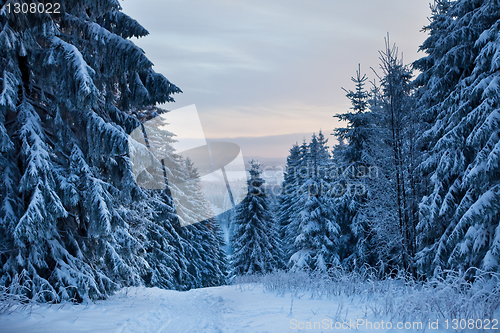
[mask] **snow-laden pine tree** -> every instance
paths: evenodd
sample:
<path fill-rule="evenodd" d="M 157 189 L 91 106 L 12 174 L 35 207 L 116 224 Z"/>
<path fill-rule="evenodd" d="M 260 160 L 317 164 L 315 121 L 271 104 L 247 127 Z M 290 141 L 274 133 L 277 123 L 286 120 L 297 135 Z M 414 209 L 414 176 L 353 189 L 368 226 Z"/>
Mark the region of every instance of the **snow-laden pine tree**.
<path fill-rule="evenodd" d="M 279 198 L 280 202 L 278 217 L 280 222 L 281 234 L 283 238 L 283 246 L 284 262 L 288 263 L 291 256 L 296 252 L 294 243 L 297 236 L 300 220 L 300 212 L 303 208 L 304 204 L 304 190 L 303 185 L 311 176 L 312 168 L 307 157 L 309 150 L 308 144 L 304 138 L 303 142 L 300 146 L 294 145 L 290 151 L 290 155 L 287 159 L 287 168 L 285 177 L 282 187 L 282 193 Z"/>
<path fill-rule="evenodd" d="M 282 190 L 278 198 L 279 205 L 278 209 L 279 233 L 282 240 L 284 261 L 288 261 L 293 253 L 293 242 L 296 236 L 297 228 L 297 218 L 298 212 L 296 207 L 299 200 L 299 171 L 302 156 L 298 145 L 296 142 L 289 151 L 289 155 L 287 158 L 286 170 L 284 174 L 284 180 L 282 184 Z"/>
<path fill-rule="evenodd" d="M 369 115 L 365 114 L 368 108 L 368 102 L 369 94 L 365 87 L 366 82 L 368 79 L 366 75 L 362 75 L 360 65 L 359 65 L 356 73 L 356 77 L 351 77 L 351 81 L 355 84 L 355 90 L 348 90 L 344 89 L 346 96 L 350 101 L 352 106 L 351 107 L 352 112 L 336 115 L 335 117 L 342 121 L 348 122 L 348 127 L 336 129 L 335 133 L 340 139 L 345 140 L 347 144 L 342 151 L 342 154 L 347 163 L 360 163 L 362 160 L 362 156 L 369 138 L 369 134 L 368 127 L 370 122 Z"/>
<path fill-rule="evenodd" d="M 233 276 L 237 275 L 256 274 L 266 273 L 283 267 L 280 239 L 278 237 L 278 226 L 274 216 L 271 213 L 268 200 L 267 195 L 263 189 L 264 180 L 260 177 L 261 173 L 260 166 L 256 161 L 250 161 L 250 178 L 248 182 L 248 193 L 244 200 L 237 206 L 233 221 L 234 227 L 234 232 L 231 237 L 231 242 L 233 253 L 230 260 L 231 264 L 231 272 Z"/>
<path fill-rule="evenodd" d="M 226 271 L 226 259 L 222 250 L 223 240 L 209 205 L 202 193 L 198 173 L 189 160 L 184 160 L 176 153 L 171 144 L 174 140 L 172 133 L 164 129 L 165 124 L 159 115 L 165 111 L 158 108 L 151 108 L 150 111 L 142 111 L 139 118 L 154 122 L 156 126 L 151 126 L 147 122 L 142 128 L 147 135 L 147 145 L 141 127 L 137 129 L 129 139 L 134 164 L 144 160 L 157 160 L 143 169 L 139 168 L 135 171 L 137 180 L 146 188 L 164 187 L 168 184 L 167 190 L 143 190 L 147 196 L 141 211 L 148 217 L 144 225 L 144 239 L 145 255 L 148 266 L 144 279 L 146 285 L 185 290 L 198 287 L 219 285 L 225 281 Z M 176 191 L 177 195 L 172 198 L 171 191 Z M 161 157 L 162 163 L 157 159 Z"/>
<path fill-rule="evenodd" d="M 470 267 L 497 270 L 500 258 L 500 192 L 499 117 L 500 21 L 500 5 L 498 1 L 484 0 L 459 0 L 455 1 L 436 1 L 431 23 L 428 28 L 431 34 L 421 48 L 428 54 L 414 64 L 422 72 L 417 81 L 422 86 L 419 90 L 419 106 L 425 113 L 429 126 L 422 139 L 427 151 L 421 167 L 429 182 L 426 195 L 420 204 L 419 243 L 418 263 L 423 273 L 432 275 L 446 268 L 463 269 Z"/>
<path fill-rule="evenodd" d="M 139 283 L 140 272 L 145 266 L 139 255 L 141 247 L 131 234 L 127 220 L 127 204 L 139 194 L 132 180 L 126 156 L 127 136 L 122 127 L 134 123 L 126 113 L 116 108 L 127 98 L 137 106 L 143 104 L 122 88 L 143 85 L 143 91 L 153 93 L 149 102 L 170 100 L 169 95 L 179 90 L 162 76 L 151 71 L 152 65 L 140 49 L 125 39 L 130 36 L 143 36 L 146 30 L 138 28 L 135 21 L 120 13 L 108 18 L 107 13 L 119 12 L 119 5 L 112 1 L 82 3 L 69 1 L 61 4 L 61 15 L 18 15 L 2 10 L 0 15 L 1 29 L 2 84 L 4 88 L 0 97 L 0 111 L 6 141 L 2 143 L 3 157 L 7 162 L 1 172 L 17 183 L 3 183 L 2 190 L 9 199 L 2 202 L 1 225 L 9 246 L 2 258 L 1 284 L 7 285 L 18 276 L 28 296 L 42 300 L 79 299 L 86 297 L 101 298 L 119 286 Z M 103 20 L 113 21 L 114 32 L 105 29 L 98 23 Z M 133 77 L 141 75 L 144 81 L 131 83 Z"/>
<path fill-rule="evenodd" d="M 192 166 L 194 165 L 188 160 L 184 162 L 184 171 L 182 174 L 187 180 L 179 185 L 183 187 L 183 193 L 189 200 L 182 205 L 181 209 L 187 210 L 183 215 L 191 219 L 188 226 L 182 227 L 179 231 L 180 236 L 187 241 L 183 249 L 188 263 L 186 271 L 194 278 L 189 285 L 185 281 L 181 281 L 187 285 L 182 288 L 189 289 L 204 286 L 214 286 L 223 284 L 225 281 L 227 265 L 226 256 L 222 248 L 224 243 L 221 231 L 216 220 L 212 218 L 213 214 L 210 205 L 203 195 L 197 170 Z M 175 207 L 179 207 L 178 203 Z M 198 223 L 195 221 L 203 221 Z"/>
<path fill-rule="evenodd" d="M 171 95 L 181 91 L 163 76 L 154 72 L 143 51 L 128 39 L 147 35 L 147 30 L 122 12 L 117 0 L 61 1 L 61 15 L 20 15 L 0 10 L 0 83 L 2 88 L 0 95 L 0 237 L 0 283 L 7 286 L 18 278 L 23 288 L 17 289 L 35 300 L 50 300 L 103 298 L 118 287 L 146 283 L 166 287 L 183 288 L 183 273 L 194 275 L 187 287 L 202 286 L 207 265 L 217 262 L 214 256 L 198 258 L 183 251 L 191 240 L 187 235 L 179 235 L 178 218 L 171 198 L 164 192 L 143 190 L 136 185 L 129 156 L 128 133 L 140 125 L 139 119 L 155 115 L 151 105 L 173 101 Z M 184 269 L 190 259 L 198 268 L 192 273 Z M 208 227 L 195 238 L 216 234 Z M 178 160 L 178 172 L 188 172 Z M 218 278 L 218 269 L 213 269 L 214 279 Z M 213 239 L 208 242 L 214 246 L 219 242 Z"/>
<path fill-rule="evenodd" d="M 338 249 L 340 233 L 340 227 L 333 219 L 333 208 L 327 174 L 329 169 L 330 158 L 326 141 L 320 131 L 320 136 L 313 135 L 304 158 L 308 170 L 307 177 L 299 189 L 300 195 L 297 206 L 300 210 L 297 217 L 296 234 L 293 245 L 293 253 L 287 265 L 293 270 L 304 270 L 324 272 L 331 268 L 340 264 Z"/>
<path fill-rule="evenodd" d="M 338 250 L 344 265 L 355 268 L 365 264 L 378 267 L 381 273 L 386 273 L 394 268 L 413 271 L 413 259 L 418 197 L 416 179 L 416 166 L 419 156 L 415 142 L 421 130 L 420 122 L 413 111 L 410 81 L 412 72 L 402 61 L 395 46 L 391 47 L 387 38 L 385 50 L 380 52 L 381 69 L 380 88 L 374 82 L 370 94 L 364 87 L 367 78 L 358 71 L 356 77 L 351 79 L 356 85 L 355 91 L 345 90 L 352 105 L 352 112 L 336 116 L 348 123 L 348 127 L 338 129 L 335 133 L 341 142 L 347 141 L 346 145 L 335 147 L 333 155 L 332 183 L 334 216 L 341 229 Z"/>
<path fill-rule="evenodd" d="M 369 111 L 369 94 L 365 87 L 367 76 L 362 74 L 359 66 L 355 76 L 350 79 L 355 85 L 355 90 L 346 90 L 346 97 L 352 102 L 351 112 L 334 116 L 347 123 L 347 127 L 335 129 L 335 134 L 339 141 L 348 144 L 334 148 L 332 168 L 330 172 L 334 177 L 331 181 L 333 192 L 333 202 L 335 214 L 335 218 L 341 229 L 341 236 L 339 244 L 339 254 L 344 265 L 354 268 L 365 264 L 374 265 L 373 252 L 374 245 L 371 243 L 372 233 L 369 223 L 361 208 L 366 201 L 368 182 L 374 169 L 368 162 L 369 158 L 368 153 L 374 125 L 373 115 Z"/>

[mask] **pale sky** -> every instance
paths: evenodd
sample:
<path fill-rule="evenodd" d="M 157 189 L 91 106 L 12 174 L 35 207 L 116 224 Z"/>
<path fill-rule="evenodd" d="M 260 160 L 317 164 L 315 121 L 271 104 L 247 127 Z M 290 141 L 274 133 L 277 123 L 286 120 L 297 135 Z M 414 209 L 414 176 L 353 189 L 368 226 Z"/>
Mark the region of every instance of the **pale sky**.
<path fill-rule="evenodd" d="M 424 54 L 416 52 L 427 36 L 420 31 L 428 22 L 430 0 L 186 0 L 125 0 L 120 2 L 125 13 L 134 18 L 150 32 L 149 36 L 133 41 L 143 49 L 150 60 L 155 64 L 154 68 L 183 90 L 183 94 L 174 95 L 176 102 L 163 107 L 172 110 L 192 104 L 196 105 L 206 136 L 216 138 L 275 136 L 296 133 L 317 133 L 320 128 L 328 136 L 339 125 L 332 115 L 347 111 L 350 105 L 341 87 L 353 88 L 350 77 L 354 75 L 359 63 L 370 79 L 375 78 L 370 67 L 378 69 L 378 51 L 384 48 L 384 38 L 389 32 L 391 41 L 403 52 L 406 64 L 420 57 Z"/>

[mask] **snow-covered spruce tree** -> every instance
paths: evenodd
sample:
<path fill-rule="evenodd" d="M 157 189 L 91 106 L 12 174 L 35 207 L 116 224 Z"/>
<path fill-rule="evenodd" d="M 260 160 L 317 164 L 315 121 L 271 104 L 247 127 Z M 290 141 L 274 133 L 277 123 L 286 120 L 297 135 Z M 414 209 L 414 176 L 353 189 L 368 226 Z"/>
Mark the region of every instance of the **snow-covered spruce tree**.
<path fill-rule="evenodd" d="M 347 144 L 339 147 L 333 151 L 332 175 L 333 203 L 336 212 L 335 219 L 341 230 L 341 238 L 339 244 L 339 254 L 344 266 L 354 268 L 364 264 L 375 265 L 372 252 L 375 248 L 371 241 L 372 233 L 369 222 L 360 207 L 366 202 L 367 181 L 373 171 L 367 160 L 368 149 L 374 125 L 372 115 L 368 109 L 369 94 L 365 87 L 367 79 L 366 75 L 361 75 L 360 65 L 355 76 L 350 79 L 355 85 L 355 90 L 345 90 L 347 98 L 352 102 L 351 112 L 334 116 L 347 122 L 349 127 L 336 129 L 335 134 L 340 142 L 347 142 Z"/>
<path fill-rule="evenodd" d="M 368 99 L 369 95 L 365 87 L 367 79 L 366 75 L 361 75 L 360 64 L 356 73 L 356 77 L 351 77 L 351 81 L 355 84 L 355 91 L 344 89 L 346 96 L 351 102 L 352 106 L 351 108 L 352 112 L 336 115 L 335 117 L 342 121 L 348 121 L 348 127 L 336 129 L 335 133 L 339 138 L 344 140 L 347 142 L 347 146 L 343 149 L 342 154 L 347 163 L 361 163 L 363 152 L 369 138 L 369 133 L 367 128 L 370 122 L 369 115 L 365 114 L 368 108 Z"/>
<path fill-rule="evenodd" d="M 302 269 L 312 271 L 325 272 L 332 267 L 340 264 L 338 249 L 340 233 L 339 225 L 333 219 L 334 215 L 330 189 L 325 172 L 329 170 L 329 155 L 325 140 L 321 133 L 317 138 L 314 133 L 305 157 L 306 164 L 310 169 L 308 173 L 309 176 L 301 186 L 299 202 L 300 212 L 297 218 L 298 222 L 293 248 L 293 254 L 290 259 L 288 265 L 292 270 Z"/>
<path fill-rule="evenodd" d="M 278 217 L 280 232 L 279 232 L 281 240 L 282 240 L 284 260 L 288 261 L 292 253 L 293 247 L 293 242 L 296 236 L 296 226 L 294 223 L 298 214 L 295 205 L 298 201 L 299 189 L 299 177 L 298 173 L 299 169 L 301 156 L 298 144 L 294 144 L 290 150 L 290 154 L 287 158 L 286 170 L 284 174 L 284 180 L 282 184 L 282 191 L 278 198 L 279 202 L 278 213 Z"/>
<path fill-rule="evenodd" d="M 500 179 L 499 130 L 500 126 L 499 103 L 500 5 L 498 1 L 482 0 L 466 1 L 437 1 L 429 30 L 431 35 L 421 47 L 428 55 L 414 64 L 422 72 L 417 81 L 422 86 L 419 90 L 419 107 L 423 110 L 430 126 L 421 140 L 427 149 L 426 158 L 420 166 L 429 181 L 427 192 L 420 205 L 419 242 L 418 264 L 423 274 L 433 275 L 446 268 L 461 269 L 475 267 L 497 271 L 500 258 Z"/>
<path fill-rule="evenodd" d="M 197 287 L 218 285 L 224 282 L 226 273 L 225 255 L 222 251 L 223 242 L 216 221 L 209 217 L 213 215 L 208 203 L 202 195 L 197 171 L 189 160 L 183 160 L 174 150 L 171 144 L 174 134 L 162 128 L 167 125 L 158 115 L 165 110 L 153 108 L 148 112 L 143 111 L 137 116 L 149 122 L 144 124 L 144 130 L 147 134 L 148 143 L 147 145 L 142 130 L 134 131 L 130 139 L 130 148 L 133 161 L 137 167 L 135 171 L 138 182 L 145 188 L 160 188 L 168 185 L 167 190 L 144 190 L 147 195 L 145 211 L 149 217 L 145 224 L 145 238 L 144 243 L 146 260 L 149 266 L 144 278 L 146 285 L 185 290 Z M 140 164 L 143 160 L 156 160 L 156 163 Z M 159 160 L 162 159 L 165 169 Z M 176 196 L 170 195 L 175 191 Z M 154 121 L 154 126 L 149 125 Z"/>
<path fill-rule="evenodd" d="M 282 256 L 280 242 L 278 238 L 278 227 L 274 217 L 271 213 L 267 196 L 263 189 L 264 180 L 260 177 L 261 173 L 260 164 L 252 160 L 250 163 L 250 178 L 248 182 L 248 193 L 244 200 L 237 206 L 233 222 L 234 224 L 234 232 L 231 238 L 231 242 L 233 253 L 230 260 L 231 266 L 231 273 L 234 277 L 236 275 L 257 274 L 266 273 L 283 267 Z"/>
<path fill-rule="evenodd" d="M 135 183 L 128 155 L 128 134 L 139 125 L 140 110 L 152 104 L 173 101 L 171 94 L 181 91 L 161 75 L 152 71 L 152 64 L 128 38 L 145 36 L 147 32 L 137 22 L 121 12 L 117 1 L 66 1 L 61 4 L 61 15 L 10 15 L 3 9 L 0 14 L 0 80 L 3 88 L 0 95 L 1 193 L 0 221 L 1 249 L 0 283 L 7 286 L 18 276 L 28 296 L 40 300 L 103 298 L 120 286 L 138 284 L 149 275 L 151 284 L 167 287 L 180 287 L 184 248 L 181 244 L 190 242 L 178 234 L 172 225 L 178 223 L 171 198 L 165 193 L 142 190 Z M 162 255 L 155 256 L 155 238 L 165 246 Z M 154 265 L 160 260 L 164 266 Z"/>
<path fill-rule="evenodd" d="M 290 149 L 290 154 L 287 158 L 286 172 L 284 176 L 284 181 L 282 185 L 282 192 L 278 198 L 280 203 L 278 211 L 278 216 L 280 228 L 280 234 L 282 238 L 284 261 L 285 263 L 289 262 L 290 257 L 295 253 L 294 241 L 297 236 L 298 228 L 300 221 L 300 211 L 302 210 L 304 202 L 304 194 L 302 186 L 310 176 L 311 168 L 307 161 L 308 145 L 305 138 L 300 146 L 296 144 Z"/>
<path fill-rule="evenodd" d="M 139 255 L 141 247 L 131 234 L 127 220 L 127 205 L 141 194 L 133 183 L 126 156 L 127 136 L 119 125 L 130 126 L 135 121 L 115 107 L 123 102 L 125 95 L 138 106 L 144 103 L 121 89 L 135 75 L 144 75 L 144 90 L 153 92 L 150 102 L 170 100 L 169 95 L 178 89 L 152 70 L 151 65 L 141 50 L 124 38 L 145 35 L 145 30 L 137 28 L 136 22 L 124 15 L 113 17 L 118 23 L 114 34 L 97 23 L 108 13 L 120 11 L 116 2 L 85 3 L 68 1 L 61 4 L 61 15 L 19 15 L 3 10 L 0 15 L 1 28 L 2 90 L 0 101 L 3 128 L 8 140 L 2 142 L 3 175 L 11 180 L 1 184 L 6 200 L 2 200 L 1 227 L 8 247 L 1 258 L 1 283 L 7 285 L 18 276 L 28 296 L 40 300 L 81 299 L 86 297 L 101 298 L 119 286 L 139 283 L 140 270 L 146 267 Z"/>
<path fill-rule="evenodd" d="M 419 89 L 416 94 L 423 118 L 429 122 L 433 122 L 438 112 L 432 108 L 436 101 L 441 100 L 447 95 L 456 84 L 461 74 L 460 71 L 455 71 L 444 64 L 439 65 L 441 57 L 445 56 L 446 50 L 441 43 L 449 43 L 453 41 L 448 37 L 449 27 L 453 24 L 454 18 L 447 14 L 454 0 L 434 0 L 434 4 L 431 7 L 432 14 L 430 19 L 431 21 L 429 25 L 423 28 L 424 32 L 428 33 L 428 37 L 419 48 L 419 51 L 424 51 L 427 55 L 415 61 L 412 65 L 423 72 L 414 80 L 414 86 L 421 86 L 426 85 L 426 89 Z M 455 51 L 461 57 L 470 58 L 470 49 L 461 47 Z M 439 69 L 440 75 L 431 75 Z"/>
<path fill-rule="evenodd" d="M 225 282 L 227 265 L 226 256 L 222 248 L 224 244 L 222 234 L 217 222 L 214 218 L 210 218 L 213 214 L 209 203 L 204 199 L 197 171 L 189 160 L 183 162 L 185 171 L 183 174 L 187 181 L 181 183 L 183 193 L 188 198 L 188 202 L 184 203 L 180 209 L 185 209 L 186 211 L 183 215 L 192 219 L 188 225 L 179 230 L 179 235 L 187 241 L 184 247 L 185 256 L 188 261 L 187 265 L 187 270 L 194 278 L 191 284 L 183 287 L 187 289 L 203 286 L 214 286 L 223 284 Z M 176 207 L 180 206 L 177 202 Z M 198 223 L 195 221 L 203 221 Z"/>

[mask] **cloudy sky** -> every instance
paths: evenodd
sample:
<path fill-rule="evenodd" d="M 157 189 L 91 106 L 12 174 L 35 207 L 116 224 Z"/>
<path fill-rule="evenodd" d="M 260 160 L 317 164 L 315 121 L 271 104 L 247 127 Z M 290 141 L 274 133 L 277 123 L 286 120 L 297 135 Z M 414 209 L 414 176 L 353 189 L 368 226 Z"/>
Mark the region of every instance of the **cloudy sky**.
<path fill-rule="evenodd" d="M 416 52 L 426 36 L 420 29 L 429 22 L 429 0 L 208 0 L 125 0 L 120 2 L 125 13 L 136 19 L 150 32 L 149 36 L 133 41 L 142 48 L 155 65 L 155 69 L 181 88 L 184 93 L 175 96 L 176 103 L 165 106 L 169 110 L 193 104 L 197 107 L 206 137 L 218 138 L 278 136 L 295 134 L 298 141 L 307 133 L 318 132 L 321 128 L 328 136 L 339 124 L 332 115 L 346 111 L 351 107 L 341 87 L 353 88 L 350 80 L 360 63 L 362 69 L 371 79 L 375 76 L 369 67 L 378 68 L 378 51 L 384 47 L 384 38 L 389 32 L 391 43 L 396 43 L 407 64 L 423 55 Z M 293 141 L 284 146 L 270 142 L 266 147 L 258 146 L 248 154 L 263 156 L 285 156 Z"/>

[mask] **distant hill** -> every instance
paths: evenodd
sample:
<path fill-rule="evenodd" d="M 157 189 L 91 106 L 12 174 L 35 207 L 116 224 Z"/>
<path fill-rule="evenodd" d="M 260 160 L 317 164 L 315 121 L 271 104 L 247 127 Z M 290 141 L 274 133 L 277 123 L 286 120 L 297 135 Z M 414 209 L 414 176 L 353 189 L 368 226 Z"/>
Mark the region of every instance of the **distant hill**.
<path fill-rule="evenodd" d="M 281 167 L 285 167 L 286 163 L 286 157 L 278 157 L 274 158 L 258 156 L 244 156 L 245 166 L 249 166 L 251 160 L 253 160 L 258 161 L 261 165 L 262 168 L 267 167 L 274 167 L 272 168 Z"/>
<path fill-rule="evenodd" d="M 207 141 L 227 141 L 240 145 L 245 161 L 249 161 L 253 158 L 259 160 L 260 163 L 272 166 L 275 165 L 284 165 L 290 149 L 294 143 L 303 143 L 304 138 L 309 142 L 312 135 L 312 133 L 295 133 L 291 134 L 257 137 L 247 137 L 225 138 L 207 138 Z M 330 133 L 324 133 L 328 138 Z"/>

